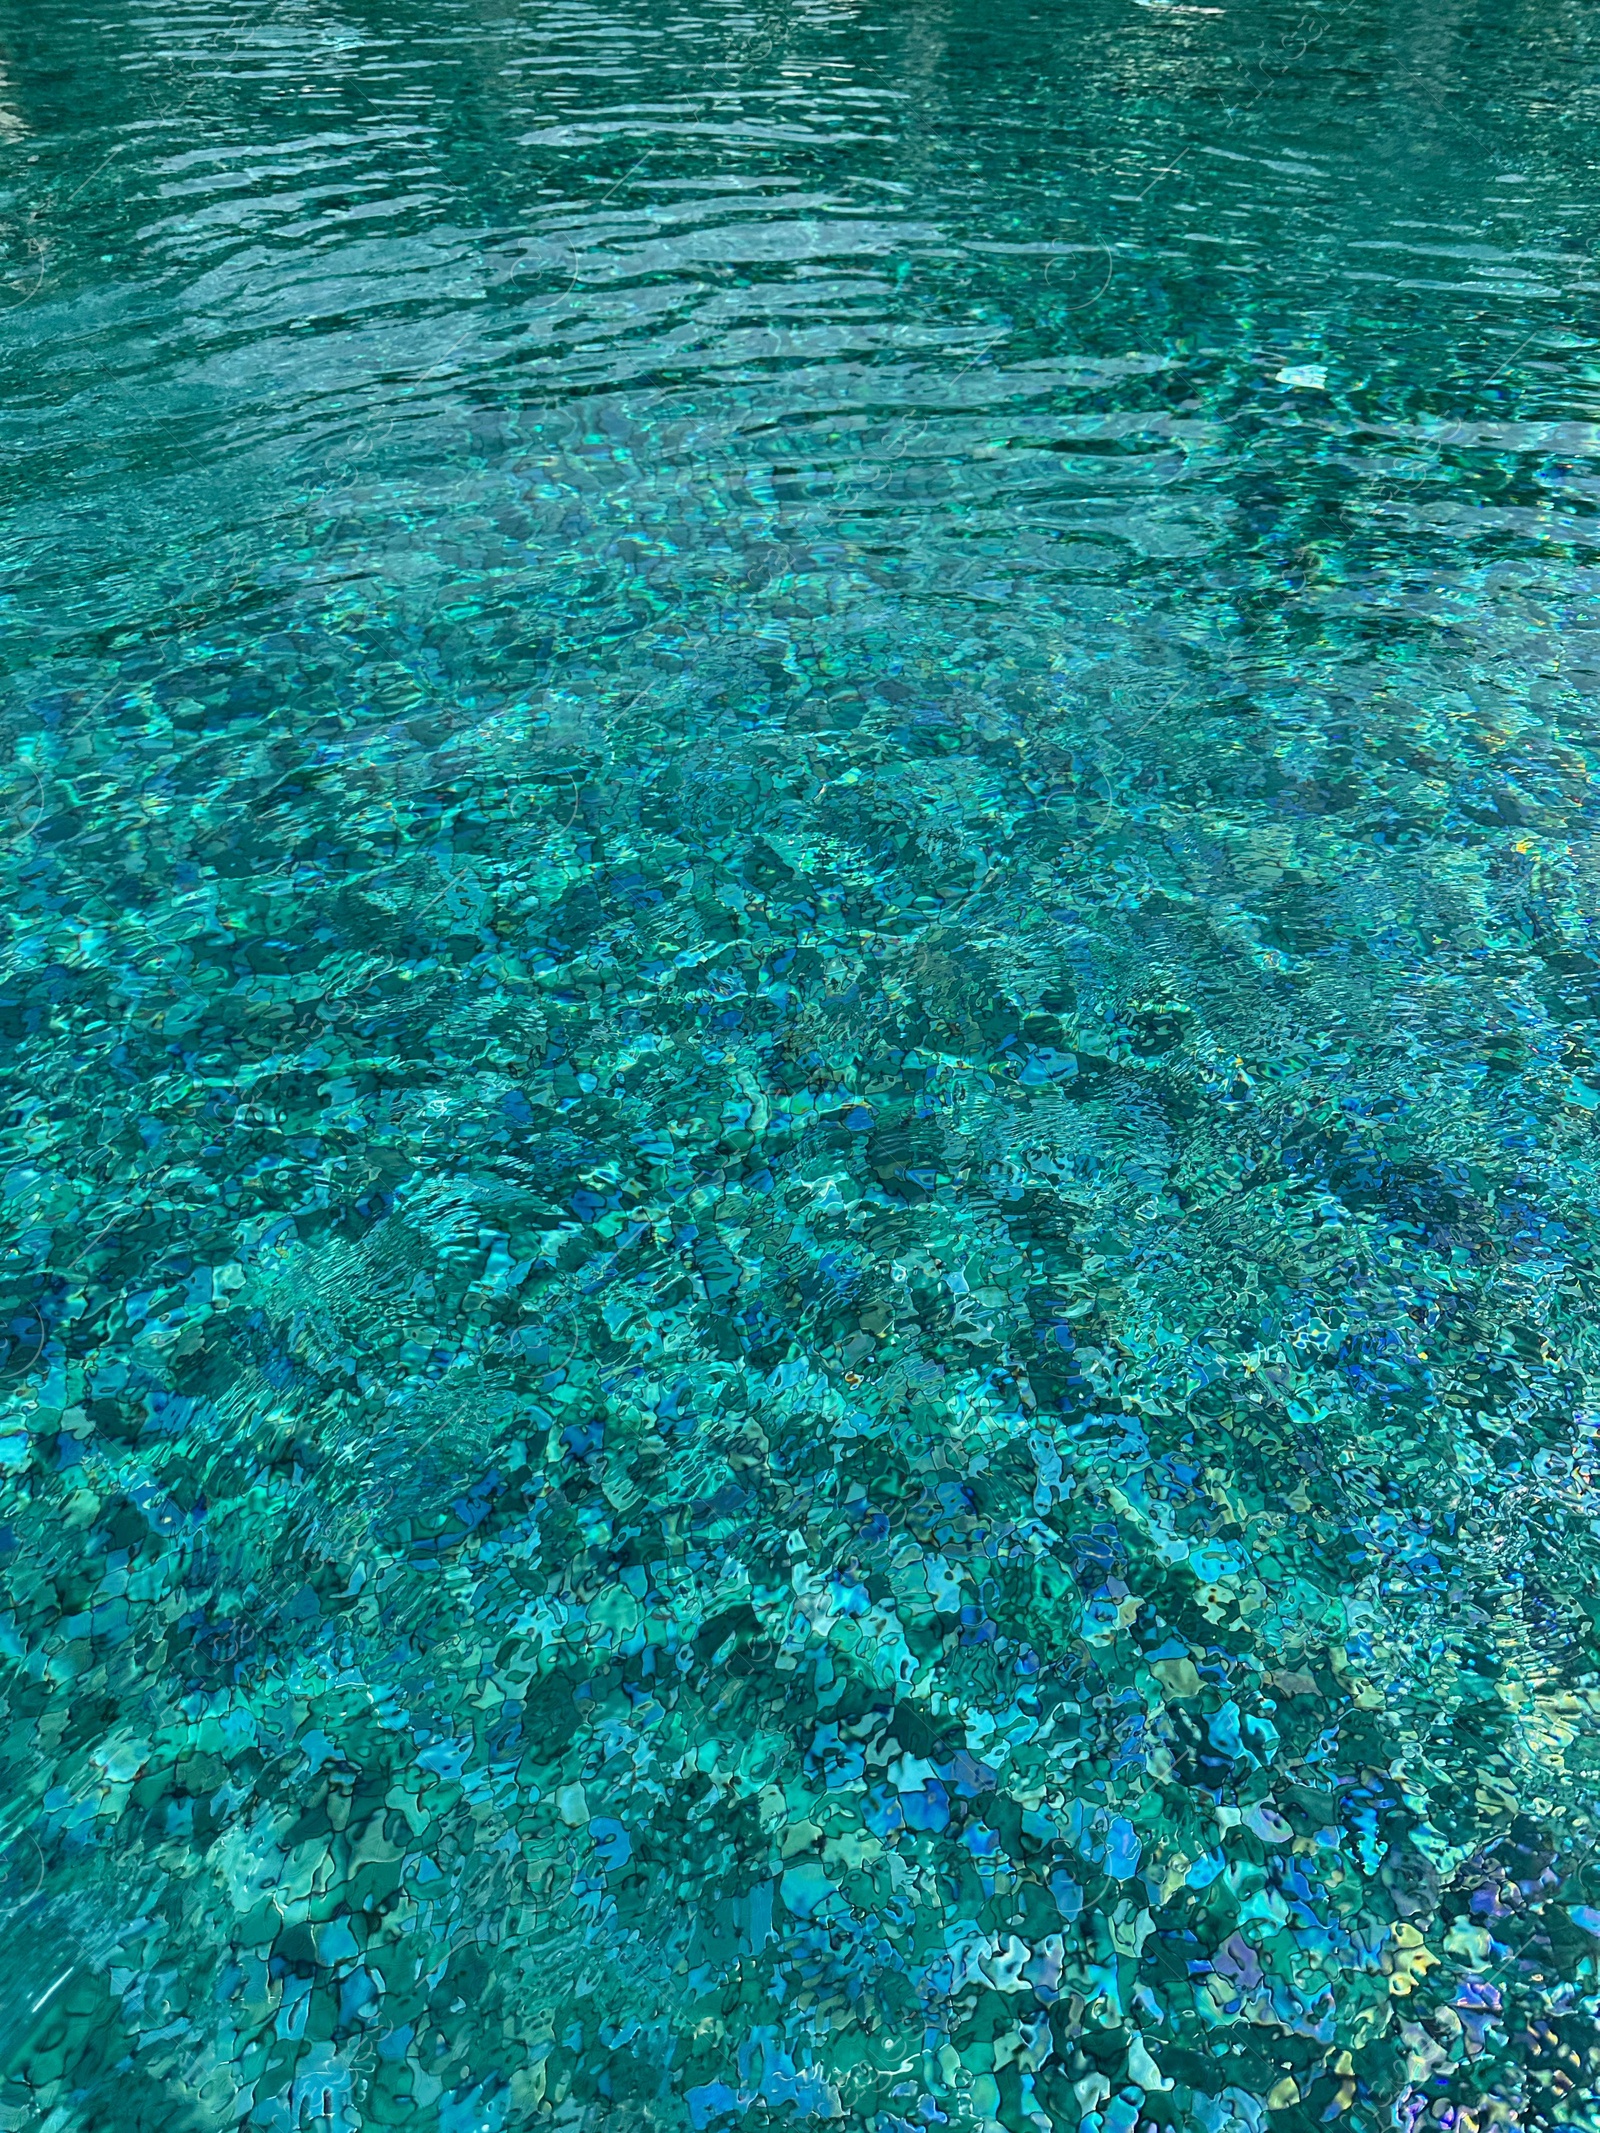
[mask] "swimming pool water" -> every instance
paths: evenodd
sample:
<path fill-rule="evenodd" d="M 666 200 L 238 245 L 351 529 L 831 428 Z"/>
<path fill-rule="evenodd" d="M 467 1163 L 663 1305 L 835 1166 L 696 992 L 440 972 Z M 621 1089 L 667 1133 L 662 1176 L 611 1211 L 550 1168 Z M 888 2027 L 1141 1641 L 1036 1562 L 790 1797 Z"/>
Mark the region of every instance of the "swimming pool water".
<path fill-rule="evenodd" d="M 1600 680 L 1600 30 L 1576 2 L 618 0 L 0 0 L 4 1198 L 0 1379 L 0 2125 L 23 2133 L 852 2127 L 1102 2133 L 1600 2127 L 1600 1459 L 1593 1385 L 1600 1246 L 1595 687 Z"/>

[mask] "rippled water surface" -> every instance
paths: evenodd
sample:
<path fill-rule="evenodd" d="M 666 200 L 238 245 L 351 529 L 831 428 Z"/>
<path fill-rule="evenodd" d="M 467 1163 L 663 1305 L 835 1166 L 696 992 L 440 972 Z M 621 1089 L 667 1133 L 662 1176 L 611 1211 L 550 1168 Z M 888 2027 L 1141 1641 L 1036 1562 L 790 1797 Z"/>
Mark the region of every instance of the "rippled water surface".
<path fill-rule="evenodd" d="M 1590 1405 L 1600 1276 L 1600 986 L 1594 808 L 1600 642 L 1600 26 L 1577 0 L 1021 1 L 415 0 L 0 0 L 4 1209 L 0 1287 L 0 2125 L 17 2133 L 869 2129 L 1087 2133 L 1600 2128 L 1600 1412 Z"/>

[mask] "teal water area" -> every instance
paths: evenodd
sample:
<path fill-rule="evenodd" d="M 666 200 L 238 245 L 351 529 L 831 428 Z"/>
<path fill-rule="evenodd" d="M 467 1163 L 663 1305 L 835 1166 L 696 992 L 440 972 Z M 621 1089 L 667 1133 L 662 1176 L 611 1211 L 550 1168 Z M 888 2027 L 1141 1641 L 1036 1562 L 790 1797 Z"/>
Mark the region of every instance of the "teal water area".
<path fill-rule="evenodd" d="M 0 0 L 1 901 L 0 2126 L 14 2133 L 840 2131 L 1284 2133 L 1600 2128 L 1600 1517 L 1596 687 L 1600 677 L 1600 20 L 1577 3 L 721 0 Z"/>

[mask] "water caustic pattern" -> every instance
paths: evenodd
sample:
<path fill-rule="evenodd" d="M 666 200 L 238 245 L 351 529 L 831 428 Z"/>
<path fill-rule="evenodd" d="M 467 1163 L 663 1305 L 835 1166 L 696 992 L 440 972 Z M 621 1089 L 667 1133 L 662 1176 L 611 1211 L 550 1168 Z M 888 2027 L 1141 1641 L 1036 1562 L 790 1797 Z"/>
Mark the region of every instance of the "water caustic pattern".
<path fill-rule="evenodd" d="M 1595 684 L 1600 677 L 1600 27 L 1570 0 L 1258 4 L 431 0 L 2 0 L 5 1093 L 0 1385 L 0 2124 L 18 2133 L 865 2129 L 1227 2133 L 1599 2127 L 1600 1414 L 1592 1404 L 1600 1266 Z"/>

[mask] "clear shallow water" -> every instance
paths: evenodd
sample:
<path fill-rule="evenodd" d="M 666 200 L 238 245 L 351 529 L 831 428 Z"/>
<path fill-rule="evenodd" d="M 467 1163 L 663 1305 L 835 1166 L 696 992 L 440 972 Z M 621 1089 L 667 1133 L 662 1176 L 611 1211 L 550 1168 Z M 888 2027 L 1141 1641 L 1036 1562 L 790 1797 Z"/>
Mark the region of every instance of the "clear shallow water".
<path fill-rule="evenodd" d="M 1595 1419 L 1594 684 L 1600 664 L 1595 31 L 1580 8 L 723 7 L 3 6 L 6 949 L 4 1664 L 2 2122 L 15 2128 L 1030 2127 L 1593 2126 L 1600 1901 Z"/>

